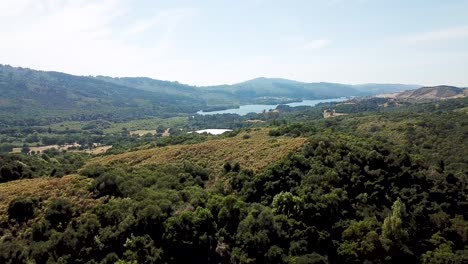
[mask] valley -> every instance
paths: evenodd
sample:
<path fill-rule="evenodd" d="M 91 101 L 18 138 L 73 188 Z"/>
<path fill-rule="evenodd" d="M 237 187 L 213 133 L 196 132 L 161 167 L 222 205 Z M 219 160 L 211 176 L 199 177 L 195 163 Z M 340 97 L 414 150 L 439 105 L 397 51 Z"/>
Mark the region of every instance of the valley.
<path fill-rule="evenodd" d="M 0 264 L 400 264 L 468 264 L 468 1 L 429 1 L 307 0 L 285 1 L 243 0 L 234 1 L 24 0 L 0 0 L 0 260 Z"/>
<path fill-rule="evenodd" d="M 261 78 L 235 85 L 208 87 L 196 87 L 145 78 L 84 77 L 3 67 L 0 87 L 5 93 L 0 110 L 0 263 L 7 263 L 277 263 L 430 263 L 425 260 L 445 258 L 455 264 L 467 261 L 468 199 L 467 193 L 468 161 L 468 100 L 465 89 L 441 86 L 410 89 L 400 85 L 351 86 L 326 83 L 309 84 L 281 79 Z M 382 92 L 398 92 L 393 95 L 376 95 Z"/>

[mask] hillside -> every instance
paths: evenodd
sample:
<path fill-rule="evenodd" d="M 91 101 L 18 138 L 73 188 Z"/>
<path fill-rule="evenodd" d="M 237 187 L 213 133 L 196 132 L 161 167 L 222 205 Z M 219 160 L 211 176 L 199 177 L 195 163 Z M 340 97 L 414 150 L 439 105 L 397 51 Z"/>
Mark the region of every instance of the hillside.
<path fill-rule="evenodd" d="M 464 89 L 452 86 L 436 86 L 432 87 L 425 87 L 410 91 L 406 91 L 401 93 L 396 96 L 396 98 L 401 99 L 447 99 L 463 97 L 467 95 L 466 89 Z"/>
<path fill-rule="evenodd" d="M 162 116 L 197 111 L 203 105 L 200 101 L 180 95 L 160 94 L 100 80 L 95 78 L 71 75 L 57 72 L 46 72 L 0 65 L 0 92 L 2 96 L 0 100 L 0 123 L 11 124 L 25 122 L 36 122 L 41 119 L 47 123 L 63 120 L 91 120 L 100 118 L 109 119 L 133 119 L 150 115 Z"/>
<path fill-rule="evenodd" d="M 148 78 L 122 78 L 78 76 L 57 72 L 38 71 L 24 68 L 17 68 L 5 65 L 0 65 L 0 92 L 2 96 L 0 100 L 0 123 L 7 125 L 45 125 L 65 121 L 77 121 L 103 119 L 111 121 L 123 121 L 155 116 L 166 117 L 191 114 L 199 110 L 224 109 L 244 104 L 258 103 L 262 104 L 281 103 L 309 99 L 331 98 L 374 94 L 380 91 L 400 91 L 405 85 L 388 85 L 372 84 L 359 86 L 331 83 L 307 83 L 275 78 L 260 78 L 236 84 L 204 87 L 189 86 L 175 82 L 161 81 Z"/>
<path fill-rule="evenodd" d="M 213 91 L 221 91 L 228 92 L 241 99 L 256 98 L 267 98 L 274 99 L 280 97 L 287 99 L 297 100 L 304 99 L 335 98 L 338 97 L 370 95 L 389 91 L 393 92 L 416 88 L 419 86 L 396 84 L 376 84 L 354 85 L 322 82 L 308 83 L 278 78 L 266 78 L 262 77 L 236 84 L 219 86 L 205 87 L 206 90 Z"/>
<path fill-rule="evenodd" d="M 182 164 L 185 162 L 192 162 L 209 170 L 211 174 L 218 175 L 221 173 L 223 166 L 227 161 L 232 164 L 239 163 L 240 167 L 247 168 L 255 172 L 264 168 L 273 160 L 278 160 L 285 156 L 290 152 L 300 149 L 305 142 L 307 138 L 273 137 L 268 136 L 269 129 L 262 129 L 249 132 L 244 132 L 239 134 L 234 137 L 223 139 L 216 139 L 197 144 L 187 145 L 179 145 L 127 152 L 122 154 L 110 155 L 93 159 L 87 165 L 98 165 L 110 166 L 114 165 L 137 166 L 154 165 L 175 164 Z"/>
<path fill-rule="evenodd" d="M 158 94 L 159 96 L 163 95 L 167 96 L 170 95 L 178 97 L 182 97 L 184 96 L 188 99 L 196 100 L 200 100 L 199 95 L 199 91 L 195 87 L 183 84 L 176 82 L 165 81 L 153 79 L 145 77 L 128 77 L 116 78 L 104 76 L 96 76 L 95 78 L 103 81 L 125 86 L 139 89 L 152 92 Z"/>
<path fill-rule="evenodd" d="M 447 99 L 451 99 L 464 97 L 468 96 L 468 89 L 451 86 L 442 85 L 440 86 L 426 87 L 395 93 L 380 94 L 375 97 L 387 98 L 391 98 L 403 100 L 426 100 Z"/>
<path fill-rule="evenodd" d="M 0 184 L 0 222 L 8 220 L 6 217 L 7 215 L 7 205 L 16 199 L 33 196 L 46 205 L 55 199 L 66 199 L 71 201 L 76 204 L 80 204 L 81 209 L 85 210 L 96 205 L 99 201 L 92 198 L 87 188 L 90 186 L 92 181 L 88 178 L 76 175 L 71 175 L 61 178 L 45 177 L 33 179 L 24 179 Z"/>

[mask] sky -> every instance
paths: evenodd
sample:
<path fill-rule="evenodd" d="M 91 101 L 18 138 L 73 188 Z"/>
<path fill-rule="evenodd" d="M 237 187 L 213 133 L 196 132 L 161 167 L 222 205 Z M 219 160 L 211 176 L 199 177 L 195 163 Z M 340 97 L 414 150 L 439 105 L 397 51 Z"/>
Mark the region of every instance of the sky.
<path fill-rule="evenodd" d="M 259 77 L 285 78 L 308 82 L 332 82 L 352 84 L 371 83 L 400 83 L 426 85 L 444 84 L 468 87 L 468 0 L 266 0 L 202 0 L 196 1 L 160 0 L 0 0 L 0 63 L 34 69 L 59 71 L 79 75 L 104 75 L 116 77 L 133 77 L 142 76 L 196 85 L 232 84 Z"/>

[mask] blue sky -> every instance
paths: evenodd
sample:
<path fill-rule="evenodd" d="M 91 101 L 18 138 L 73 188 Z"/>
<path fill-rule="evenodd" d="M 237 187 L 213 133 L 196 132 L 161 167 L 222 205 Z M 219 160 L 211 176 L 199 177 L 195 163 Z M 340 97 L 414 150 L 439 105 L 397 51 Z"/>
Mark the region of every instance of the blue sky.
<path fill-rule="evenodd" d="M 446 84 L 468 86 L 468 0 L 437 1 L 433 0 L 304 0 L 300 1 L 248 0 L 225 1 L 219 0 L 180 1 L 80 0 L 1 0 L 0 5 L 0 63 L 45 70 L 53 70 L 83 75 L 143 76 L 198 85 L 205 85 L 238 82 L 262 76 L 287 78 L 310 82 L 322 81 L 346 83 L 404 83 L 428 85 Z"/>

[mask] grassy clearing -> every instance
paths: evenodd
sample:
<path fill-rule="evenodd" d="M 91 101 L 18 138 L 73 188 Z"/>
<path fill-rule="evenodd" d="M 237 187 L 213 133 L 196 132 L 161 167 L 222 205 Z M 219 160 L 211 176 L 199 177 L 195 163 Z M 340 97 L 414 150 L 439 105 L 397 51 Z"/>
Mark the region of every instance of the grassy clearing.
<path fill-rule="evenodd" d="M 468 107 L 463 107 L 465 108 L 460 108 L 453 111 L 457 112 L 468 113 Z"/>
<path fill-rule="evenodd" d="M 187 117 L 175 117 L 171 118 L 164 119 L 156 118 L 136 120 L 128 122 L 122 123 L 114 123 L 111 128 L 104 129 L 104 133 L 108 134 L 121 132 L 124 127 L 131 131 L 142 130 L 153 130 L 160 126 L 166 128 L 170 127 L 172 128 L 179 127 L 183 126 L 187 124 Z"/>
<path fill-rule="evenodd" d="M 164 119 L 160 118 L 152 118 L 135 120 L 127 122 L 119 123 L 112 123 L 111 127 L 104 129 L 104 133 L 108 134 L 117 133 L 121 132 L 124 127 L 131 131 L 144 130 L 154 130 L 157 126 L 162 126 L 166 128 L 170 127 L 171 128 L 181 127 L 187 124 L 187 117 L 173 117 Z M 50 125 L 51 129 L 55 131 L 78 130 L 83 130 L 81 129 L 90 122 L 76 121 L 71 121 L 69 122 L 63 122 Z M 44 126 L 41 128 L 48 128 L 49 126 Z"/>
<path fill-rule="evenodd" d="M 65 122 L 62 122 L 50 125 L 50 126 L 51 129 L 55 131 L 66 131 L 67 129 L 72 130 L 81 130 L 83 126 L 87 124 L 87 122 L 73 121 L 69 121 Z M 45 128 L 49 127 L 49 126 L 44 126 L 44 128 Z"/>
<path fill-rule="evenodd" d="M 147 134 L 156 135 L 157 133 L 157 131 L 155 130 L 137 130 L 133 131 L 130 131 L 130 135 L 134 135 L 143 136 Z"/>
<path fill-rule="evenodd" d="M 77 147 L 81 146 L 77 143 L 73 144 L 59 145 L 49 145 L 37 147 L 29 147 L 31 153 L 32 152 L 38 153 L 42 153 L 45 151 L 53 149 L 56 149 L 60 151 L 66 151 L 73 147 Z M 20 153 L 22 149 L 22 148 L 13 148 L 12 153 Z"/>
<path fill-rule="evenodd" d="M 112 148 L 112 145 L 108 145 L 110 146 L 101 146 L 90 149 L 80 150 L 72 150 L 72 152 L 81 152 L 90 154 L 95 155 L 106 153 L 108 150 Z"/>
<path fill-rule="evenodd" d="M 57 145 L 49 145 L 37 147 L 29 147 L 30 151 L 30 153 L 44 153 L 45 151 L 55 149 L 59 151 L 76 152 L 86 153 L 95 155 L 104 153 L 108 150 L 112 148 L 112 145 L 106 146 L 98 146 L 91 149 L 87 149 L 79 150 L 80 145 L 77 143 L 73 143 L 75 144 Z M 12 148 L 14 149 L 10 152 L 13 153 L 20 153 L 22 149 L 23 148 Z"/>
<path fill-rule="evenodd" d="M 307 138 L 273 137 L 268 136 L 268 129 L 259 129 L 259 130 L 248 132 L 243 132 L 231 138 L 215 139 L 202 143 L 190 145 L 179 145 L 135 151 L 126 153 L 95 158 L 89 161 L 88 165 L 98 164 L 105 165 L 135 166 L 144 165 L 160 165 L 172 163 L 182 163 L 187 161 L 192 162 L 210 170 L 216 174 L 220 173 L 224 164 L 228 162 L 234 163 L 238 162 L 242 167 L 250 169 L 254 171 L 258 171 L 267 166 L 271 161 L 275 161 L 283 157 L 292 151 L 301 149 Z"/>

